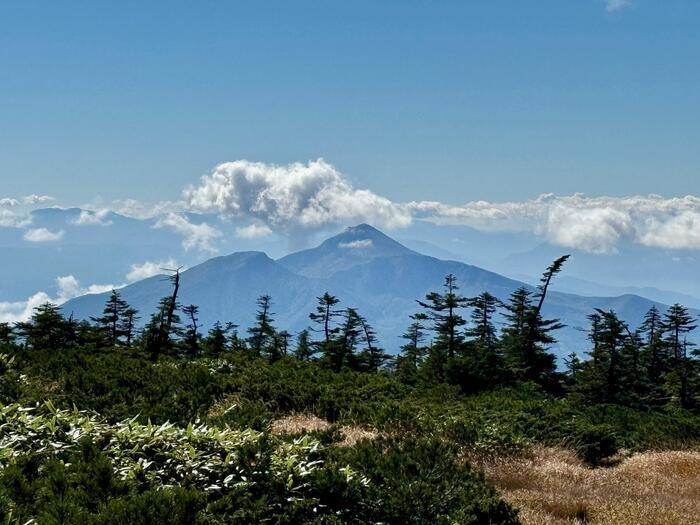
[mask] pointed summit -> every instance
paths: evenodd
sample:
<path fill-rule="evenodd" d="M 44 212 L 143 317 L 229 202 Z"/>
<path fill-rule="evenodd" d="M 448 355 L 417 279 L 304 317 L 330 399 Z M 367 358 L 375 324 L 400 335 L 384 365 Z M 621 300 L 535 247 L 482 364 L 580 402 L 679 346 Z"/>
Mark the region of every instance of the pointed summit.
<path fill-rule="evenodd" d="M 327 277 L 337 271 L 347 269 L 356 265 L 365 263 L 377 258 L 406 255 L 415 253 L 377 229 L 367 224 L 360 224 L 345 229 L 344 231 L 326 240 L 316 247 L 291 254 L 279 260 L 281 264 L 292 271 L 311 277 Z"/>

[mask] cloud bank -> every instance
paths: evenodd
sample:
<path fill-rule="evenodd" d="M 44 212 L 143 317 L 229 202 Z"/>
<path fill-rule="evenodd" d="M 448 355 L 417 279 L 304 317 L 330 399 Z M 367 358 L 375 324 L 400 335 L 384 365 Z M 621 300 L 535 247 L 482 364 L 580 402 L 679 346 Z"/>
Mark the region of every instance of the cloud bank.
<path fill-rule="evenodd" d="M 115 202 L 111 209 L 135 218 L 152 221 L 153 228 L 166 228 L 181 236 L 184 249 L 214 253 L 224 234 L 222 230 L 229 219 L 232 223 L 231 234 L 239 239 L 254 239 L 276 234 L 290 239 L 293 244 L 301 245 L 309 233 L 365 222 L 387 229 L 406 227 L 415 219 L 426 220 L 438 224 L 463 224 L 483 231 L 506 232 L 528 232 L 558 246 L 594 253 L 613 253 L 624 243 L 629 242 L 656 248 L 676 250 L 700 250 L 700 198 L 693 196 L 667 198 L 656 195 L 623 197 L 545 194 L 531 200 L 504 202 L 471 201 L 458 205 L 432 201 L 396 202 L 369 190 L 356 188 L 346 175 L 324 159 L 281 165 L 239 160 L 220 164 L 196 183 L 184 189 L 182 201 L 161 201 L 151 207 L 133 199 Z M 31 242 L 53 242 L 61 240 L 64 230 L 31 227 L 28 216 L 18 213 L 15 207 L 50 200 L 47 196 L 32 195 L 20 198 L 6 197 L 0 199 L 0 226 L 24 229 L 24 238 Z M 84 211 L 70 226 L 90 224 L 110 224 L 108 209 Z M 221 222 L 214 226 L 208 222 L 213 218 L 202 214 L 212 214 Z"/>
<path fill-rule="evenodd" d="M 613 253 L 621 241 L 628 241 L 652 247 L 668 249 L 700 249 L 700 198 L 693 196 L 666 198 L 656 195 L 624 197 L 587 197 L 580 194 L 562 197 L 546 194 L 530 201 L 497 203 L 481 201 L 470 202 L 460 206 L 451 206 L 436 202 L 414 202 L 407 205 L 414 215 L 440 224 L 463 224 L 485 231 L 523 231 L 533 233 L 544 238 L 553 244 L 594 253 Z"/>

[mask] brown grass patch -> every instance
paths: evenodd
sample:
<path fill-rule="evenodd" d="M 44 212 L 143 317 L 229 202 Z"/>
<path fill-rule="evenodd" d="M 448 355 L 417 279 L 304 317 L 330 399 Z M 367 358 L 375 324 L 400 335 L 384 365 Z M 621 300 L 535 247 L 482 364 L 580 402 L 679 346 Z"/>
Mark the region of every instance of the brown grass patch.
<path fill-rule="evenodd" d="M 314 415 L 302 414 L 292 414 L 273 421 L 271 425 L 271 432 L 275 434 L 296 434 L 323 431 L 327 430 L 332 426 L 329 422 Z"/>
<path fill-rule="evenodd" d="M 651 452 L 633 455 L 615 467 L 593 469 L 586 466 L 570 451 L 564 449 L 536 447 L 529 458 L 506 459 L 483 465 L 486 472 L 508 501 L 521 509 L 521 520 L 526 525 L 602 524 L 609 525 L 683 525 L 700 524 L 700 452 L 678 451 Z"/>
<path fill-rule="evenodd" d="M 297 434 L 330 430 L 334 426 L 327 421 L 316 416 L 307 414 L 292 414 L 273 421 L 269 430 L 275 434 Z M 361 441 L 367 439 L 373 439 L 377 437 L 377 432 L 373 430 L 355 426 L 340 426 L 338 430 L 342 438 L 337 444 L 340 446 L 352 446 Z"/>

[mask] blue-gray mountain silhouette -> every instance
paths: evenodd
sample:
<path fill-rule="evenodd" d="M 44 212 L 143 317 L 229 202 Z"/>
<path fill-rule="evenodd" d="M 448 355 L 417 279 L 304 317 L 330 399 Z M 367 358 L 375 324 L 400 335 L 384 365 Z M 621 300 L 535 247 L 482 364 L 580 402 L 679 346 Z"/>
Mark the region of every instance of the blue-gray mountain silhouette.
<path fill-rule="evenodd" d="M 389 351 L 397 351 L 401 344 L 400 336 L 409 321 L 408 316 L 419 309 L 416 301 L 430 291 L 441 289 L 445 274 L 455 274 L 462 295 L 474 296 L 486 290 L 505 301 L 517 287 L 528 285 L 478 267 L 455 261 L 437 259 L 409 249 L 369 225 L 363 224 L 347 229 L 314 248 L 297 252 L 275 261 L 262 252 L 241 252 L 209 260 L 182 272 L 181 304 L 199 304 L 203 326 L 209 328 L 216 320 L 234 322 L 244 328 L 253 323 L 256 298 L 264 293 L 272 296 L 274 317 L 279 327 L 297 332 L 309 326 L 308 314 L 315 308 L 316 297 L 327 291 L 339 297 L 342 306 L 355 307 L 375 325 L 382 344 Z M 629 294 L 616 297 L 587 297 L 553 291 L 545 305 L 544 316 L 559 318 L 568 326 L 557 334 L 561 343 L 553 350 L 560 356 L 573 351 L 582 352 L 586 350 L 587 315 L 595 308 L 612 309 L 635 327 L 654 303 L 661 309 L 666 307 L 639 296 Z M 127 286 L 120 291 L 127 301 L 139 310 L 144 319 L 153 312 L 160 298 L 168 294 L 171 287 L 164 276 L 156 276 Z M 64 305 L 64 311 L 86 319 L 101 311 L 108 294 L 77 297 Z"/>

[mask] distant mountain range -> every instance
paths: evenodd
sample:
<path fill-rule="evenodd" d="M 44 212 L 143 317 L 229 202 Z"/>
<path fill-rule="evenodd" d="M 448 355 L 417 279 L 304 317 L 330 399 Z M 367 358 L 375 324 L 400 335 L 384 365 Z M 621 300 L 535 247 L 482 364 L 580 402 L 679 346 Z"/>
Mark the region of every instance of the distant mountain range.
<path fill-rule="evenodd" d="M 401 344 L 400 336 L 409 322 L 409 316 L 419 309 L 416 300 L 424 297 L 427 292 L 441 289 L 444 277 L 449 273 L 456 275 L 461 294 L 472 297 L 486 290 L 505 301 L 515 288 L 529 285 L 484 269 L 453 260 L 443 260 L 414 251 L 369 225 L 360 224 L 328 239 L 315 248 L 299 251 L 276 260 L 259 251 L 240 252 L 210 259 L 182 272 L 181 303 L 200 305 L 200 319 L 206 329 L 218 320 L 235 322 L 244 328 L 253 324 L 256 298 L 263 294 L 272 295 L 274 316 L 278 327 L 299 332 L 309 325 L 308 314 L 314 310 L 316 297 L 327 291 L 341 298 L 341 306 L 355 307 L 374 324 L 382 344 L 389 351 L 396 352 Z M 557 335 L 561 343 L 553 350 L 560 356 L 573 351 L 582 352 L 586 350 L 587 315 L 595 308 L 612 309 L 633 326 L 637 326 L 645 313 L 653 304 L 664 310 L 664 305 L 634 294 L 625 294 L 613 297 L 589 297 L 556 291 L 551 293 L 544 310 L 545 316 L 559 318 L 568 326 Z M 154 311 L 159 299 L 170 292 L 170 285 L 163 276 L 155 276 L 124 287 L 121 292 L 127 301 L 139 310 L 144 318 Z M 64 304 L 64 311 L 86 319 L 100 312 L 106 299 L 106 294 L 80 296 Z"/>

